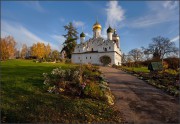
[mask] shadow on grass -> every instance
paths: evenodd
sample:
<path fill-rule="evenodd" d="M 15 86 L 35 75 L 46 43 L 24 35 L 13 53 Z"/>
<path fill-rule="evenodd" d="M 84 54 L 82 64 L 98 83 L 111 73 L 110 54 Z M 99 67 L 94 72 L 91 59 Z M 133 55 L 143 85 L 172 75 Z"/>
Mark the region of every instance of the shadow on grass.
<path fill-rule="evenodd" d="M 30 123 L 41 122 L 61 123 L 74 122 L 79 122 L 94 121 L 98 121 L 102 119 L 107 121 L 113 119 L 112 115 L 114 115 L 113 110 L 110 108 L 105 104 L 101 102 L 96 100 L 86 99 L 73 99 L 70 97 L 62 95 L 51 94 L 47 93 L 39 93 L 27 91 L 24 89 L 20 88 L 16 88 L 13 92 L 17 90 L 22 91 L 10 94 L 5 94 L 4 97 L 3 95 L 4 99 L 2 102 L 1 117 L 2 122 L 15 123 L 27 123 L 32 122 Z M 13 94 L 15 95 L 12 99 Z"/>
<path fill-rule="evenodd" d="M 43 88 L 44 84 L 43 83 L 44 80 L 42 74 L 51 72 L 55 68 L 61 66 L 57 64 L 51 65 L 46 64 L 39 66 L 40 64 L 35 65 L 34 63 L 27 63 L 26 66 L 22 65 L 18 63 L 13 64 L 9 63 L 9 65 L 5 63 L 1 68 L 2 69 L 1 90 L 1 122 L 8 123 L 26 123 L 30 122 L 32 123 L 39 122 L 44 123 L 42 122 L 48 123 L 46 122 L 55 123 L 69 123 L 67 122 L 75 123 L 79 122 L 82 123 L 90 121 L 90 122 L 95 121 L 93 122 L 100 121 L 115 121 L 117 113 L 114 113 L 113 109 L 101 101 L 89 99 L 87 98 L 83 99 L 77 98 L 72 98 L 69 96 L 53 94 L 47 93 Z M 71 66 L 63 65 L 62 68 L 71 68 Z"/>

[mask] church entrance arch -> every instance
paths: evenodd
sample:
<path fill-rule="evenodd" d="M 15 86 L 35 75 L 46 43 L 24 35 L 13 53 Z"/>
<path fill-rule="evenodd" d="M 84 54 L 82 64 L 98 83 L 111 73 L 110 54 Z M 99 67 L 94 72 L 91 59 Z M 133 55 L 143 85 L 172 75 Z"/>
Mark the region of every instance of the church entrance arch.
<path fill-rule="evenodd" d="M 109 56 L 105 55 L 100 57 L 100 61 L 103 65 L 107 65 L 111 63 L 111 58 Z"/>

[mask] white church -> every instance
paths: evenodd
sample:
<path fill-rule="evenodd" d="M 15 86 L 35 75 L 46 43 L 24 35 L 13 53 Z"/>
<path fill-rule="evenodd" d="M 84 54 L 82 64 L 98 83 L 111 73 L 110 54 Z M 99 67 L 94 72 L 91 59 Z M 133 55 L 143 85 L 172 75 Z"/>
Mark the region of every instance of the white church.
<path fill-rule="evenodd" d="M 120 43 L 120 39 L 118 35 L 116 34 L 116 30 L 113 30 L 109 25 L 109 28 L 107 30 L 107 39 L 105 39 L 102 37 L 101 36 L 101 30 L 102 28 L 100 24 L 96 21 L 96 22 L 93 26 L 93 38 L 88 39 L 90 40 L 85 41 L 85 34 L 82 32 L 80 35 L 80 44 L 77 44 L 74 51 L 72 55 L 71 61 L 74 63 L 81 63 L 85 64 L 89 63 L 99 65 L 103 65 L 103 63 L 101 63 L 100 58 L 104 56 L 109 57 L 111 61 L 110 61 L 109 65 L 113 65 L 113 64 L 117 65 L 121 65 L 121 56 Z"/>

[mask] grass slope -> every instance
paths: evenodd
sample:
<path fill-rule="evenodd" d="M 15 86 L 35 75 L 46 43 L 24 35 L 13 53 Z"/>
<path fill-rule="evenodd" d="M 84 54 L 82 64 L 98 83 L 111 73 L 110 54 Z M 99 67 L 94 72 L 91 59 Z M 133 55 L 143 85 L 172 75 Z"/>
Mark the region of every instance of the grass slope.
<path fill-rule="evenodd" d="M 149 73 L 150 72 L 147 67 L 129 67 L 123 66 L 120 68 L 125 69 L 131 71 L 140 72 Z"/>
<path fill-rule="evenodd" d="M 55 123 L 60 122 L 64 123 L 73 122 L 86 122 L 113 121 L 117 121 L 121 120 L 119 117 L 119 112 L 115 111 L 110 107 L 106 104 L 104 102 L 86 98 L 84 99 L 76 98 L 72 98 L 68 96 L 63 95 L 51 94 L 44 90 L 43 79 L 42 73 L 47 72 L 51 72 L 54 68 L 58 67 L 67 68 L 72 68 L 77 65 L 70 64 L 56 63 L 55 64 L 51 63 L 35 63 L 30 60 L 9 60 L 1 63 L 1 102 L 0 106 L 1 110 L 1 121 L 4 122 L 32 122 L 30 123 L 37 122 L 53 122 Z"/>

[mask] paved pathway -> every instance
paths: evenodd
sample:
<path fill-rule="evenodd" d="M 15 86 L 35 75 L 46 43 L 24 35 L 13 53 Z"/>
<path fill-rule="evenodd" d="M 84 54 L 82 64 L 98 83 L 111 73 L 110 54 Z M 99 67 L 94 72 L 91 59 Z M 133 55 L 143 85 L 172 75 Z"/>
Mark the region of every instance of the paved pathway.
<path fill-rule="evenodd" d="M 162 123 L 178 123 L 178 120 L 180 108 L 178 101 L 173 97 L 168 95 L 159 89 L 157 89 L 143 81 L 120 70 L 115 69 L 110 67 L 100 67 L 100 69 L 103 73 L 108 81 L 110 82 L 109 84 L 113 94 L 114 94 L 116 98 L 116 102 L 115 105 L 123 114 L 126 120 L 126 122 L 131 123 L 140 123 L 144 124 L 149 123 L 153 123 L 157 124 Z"/>

